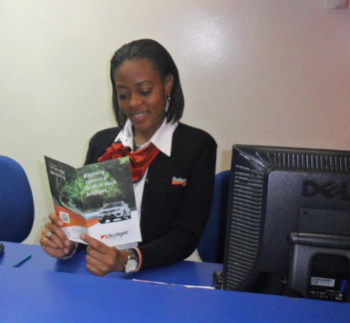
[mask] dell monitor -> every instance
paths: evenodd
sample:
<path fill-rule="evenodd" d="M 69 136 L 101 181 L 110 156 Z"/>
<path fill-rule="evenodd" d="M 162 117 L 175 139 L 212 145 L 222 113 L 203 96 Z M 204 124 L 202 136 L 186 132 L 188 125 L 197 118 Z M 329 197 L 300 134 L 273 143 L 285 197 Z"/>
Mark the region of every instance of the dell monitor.
<path fill-rule="evenodd" d="M 347 301 L 350 263 L 350 152 L 341 151 L 242 145 L 234 145 L 233 148 L 226 230 L 223 278 L 223 289 L 230 290 L 259 292 L 273 294 L 295 295 L 303 297 L 332 300 Z"/>

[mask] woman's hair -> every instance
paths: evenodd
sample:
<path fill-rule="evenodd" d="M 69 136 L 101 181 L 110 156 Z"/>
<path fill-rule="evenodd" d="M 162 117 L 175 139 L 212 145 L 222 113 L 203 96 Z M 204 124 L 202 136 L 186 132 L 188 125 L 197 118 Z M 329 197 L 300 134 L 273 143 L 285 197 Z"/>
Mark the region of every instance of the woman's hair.
<path fill-rule="evenodd" d="M 110 77 L 111 78 L 113 95 L 112 96 L 113 106 L 117 121 L 120 127 L 124 127 L 127 117 L 119 107 L 117 90 L 115 84 L 115 73 L 123 62 L 132 60 L 143 59 L 149 59 L 153 64 L 154 69 L 158 72 L 163 83 L 168 75 L 173 76 L 173 86 L 170 94 L 171 98 L 167 114 L 166 113 L 167 122 L 172 122 L 179 121 L 183 115 L 184 105 L 184 98 L 179 77 L 178 70 L 171 56 L 168 52 L 162 45 L 155 41 L 150 39 L 140 39 L 126 44 L 116 51 L 111 60 Z"/>

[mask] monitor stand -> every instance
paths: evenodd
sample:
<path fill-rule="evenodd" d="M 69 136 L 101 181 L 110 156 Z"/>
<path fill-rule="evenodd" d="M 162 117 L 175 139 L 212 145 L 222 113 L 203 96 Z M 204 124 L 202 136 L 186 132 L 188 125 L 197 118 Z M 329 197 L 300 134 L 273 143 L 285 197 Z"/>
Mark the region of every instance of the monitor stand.
<path fill-rule="evenodd" d="M 288 289 L 297 293 L 306 298 L 310 298 L 310 289 L 311 279 L 314 279 L 313 284 L 318 284 L 323 287 L 314 298 L 329 300 L 345 301 L 349 301 L 349 291 L 350 253 L 350 237 L 346 236 L 339 236 L 322 234 L 308 233 L 293 232 L 288 235 L 288 241 L 292 248 L 289 268 Z M 338 293 L 333 293 L 335 289 L 339 289 L 339 286 L 335 286 L 336 282 L 339 285 L 336 279 L 317 277 L 312 277 L 311 267 L 313 259 L 319 255 L 324 255 L 329 256 L 342 257 L 347 260 L 347 269 L 346 267 L 347 276 L 342 281 L 344 290 Z M 347 295 L 348 300 L 345 299 Z"/>

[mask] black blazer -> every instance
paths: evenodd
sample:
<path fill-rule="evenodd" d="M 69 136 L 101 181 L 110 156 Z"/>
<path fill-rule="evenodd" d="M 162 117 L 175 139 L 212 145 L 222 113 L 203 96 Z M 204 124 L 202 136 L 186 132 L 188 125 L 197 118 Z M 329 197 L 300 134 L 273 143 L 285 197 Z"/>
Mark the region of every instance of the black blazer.
<path fill-rule="evenodd" d="M 149 167 L 144 188 L 141 211 L 141 232 L 143 241 L 138 245 L 143 257 L 142 268 L 148 268 L 166 265 L 185 259 L 196 249 L 210 213 L 212 203 L 215 175 L 216 153 L 217 146 L 215 140 L 204 131 L 179 123 L 173 135 L 171 158 L 160 152 Z M 114 141 L 120 131 L 120 128 L 110 128 L 97 133 L 91 138 L 85 164 L 95 163 L 97 160 Z M 174 177 L 186 180 L 186 186 L 172 184 Z"/>

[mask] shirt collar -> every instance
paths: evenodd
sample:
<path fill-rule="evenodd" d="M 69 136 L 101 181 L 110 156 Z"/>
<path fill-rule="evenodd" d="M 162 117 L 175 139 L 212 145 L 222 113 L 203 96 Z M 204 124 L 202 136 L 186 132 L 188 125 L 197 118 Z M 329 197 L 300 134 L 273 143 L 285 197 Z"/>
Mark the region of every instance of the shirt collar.
<path fill-rule="evenodd" d="M 153 135 L 149 141 L 142 146 L 144 146 L 151 142 L 158 148 L 161 152 L 170 157 L 171 155 L 172 138 L 175 130 L 178 125 L 178 122 L 172 123 L 167 123 L 165 118 L 162 124 Z M 130 120 L 128 119 L 124 127 L 120 132 L 114 142 L 121 142 L 125 146 L 130 146 L 134 151 L 133 142 L 133 137 L 132 124 Z"/>

